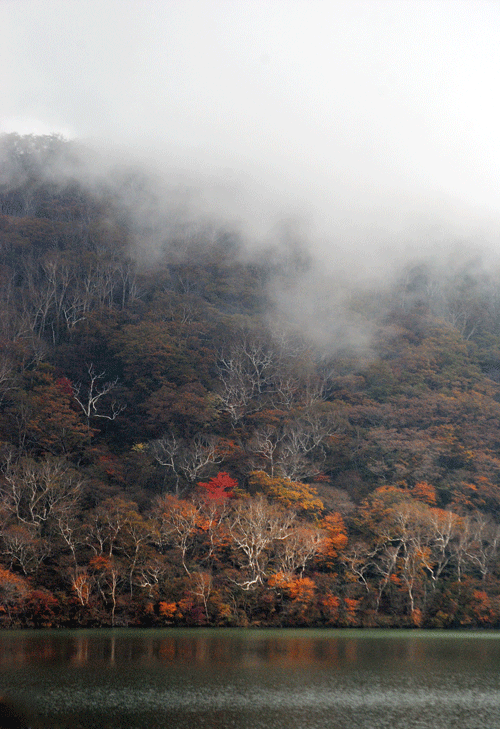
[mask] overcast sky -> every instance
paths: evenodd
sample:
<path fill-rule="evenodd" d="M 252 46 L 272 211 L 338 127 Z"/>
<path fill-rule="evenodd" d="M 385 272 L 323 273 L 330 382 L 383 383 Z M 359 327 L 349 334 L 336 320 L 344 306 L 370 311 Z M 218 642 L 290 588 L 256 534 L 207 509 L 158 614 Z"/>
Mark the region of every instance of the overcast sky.
<path fill-rule="evenodd" d="M 187 169 L 200 179 L 220 207 L 254 225 L 258 236 L 280 219 L 297 220 L 325 251 L 389 244 L 395 240 L 436 241 L 445 247 L 450 236 L 466 237 L 484 229 L 494 242 L 500 229 L 500 2 L 490 0 L 0 0 L 0 130 L 24 133 L 57 132 L 124 149 L 157 162 L 168 175 L 172 169 Z"/>

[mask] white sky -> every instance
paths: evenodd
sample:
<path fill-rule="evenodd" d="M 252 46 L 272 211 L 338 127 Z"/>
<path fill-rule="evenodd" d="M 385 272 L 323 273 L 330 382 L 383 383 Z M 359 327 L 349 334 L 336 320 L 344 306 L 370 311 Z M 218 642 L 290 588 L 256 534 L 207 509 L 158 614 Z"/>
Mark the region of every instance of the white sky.
<path fill-rule="evenodd" d="M 104 146 L 127 148 L 134 154 L 152 159 L 169 175 L 170 168 L 187 169 L 212 189 L 215 204 L 245 220 L 261 234 L 279 218 L 302 218 L 326 251 L 354 249 L 364 253 L 393 240 L 437 240 L 444 246 L 450 235 L 466 237 L 483 228 L 494 242 L 500 229 L 500 2 L 479 0 L 0 0 L 0 130 L 39 133 L 57 132 L 93 140 Z"/>

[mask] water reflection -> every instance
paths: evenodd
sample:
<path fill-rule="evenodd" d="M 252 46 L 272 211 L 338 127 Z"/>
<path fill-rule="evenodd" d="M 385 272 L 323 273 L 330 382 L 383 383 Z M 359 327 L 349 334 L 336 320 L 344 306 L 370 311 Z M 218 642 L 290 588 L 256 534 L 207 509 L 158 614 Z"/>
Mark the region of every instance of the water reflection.
<path fill-rule="evenodd" d="M 352 631 L 302 631 L 267 631 L 263 632 L 217 631 L 93 631 L 26 632 L 4 631 L 0 638 L 0 669 L 41 664 L 46 665 L 64 663 L 74 667 L 122 663 L 129 661 L 150 663 L 154 662 L 196 665 L 209 664 L 239 664 L 250 667 L 265 664 L 269 666 L 281 666 L 317 664 L 346 665 L 369 661 L 374 645 L 367 639 L 375 633 L 365 633 L 362 641 L 360 632 Z M 426 654 L 425 641 L 406 638 L 402 641 L 384 640 L 384 654 L 388 656 L 413 658 L 418 661 Z"/>
<path fill-rule="evenodd" d="M 496 633 L 454 634 L 447 633 L 354 631 L 232 631 L 216 630 L 110 631 L 98 631 L 18 632 L 5 630 L 0 636 L 0 669 L 41 664 L 45 666 L 63 663 L 76 668 L 90 665 L 113 666 L 129 662 L 151 664 L 157 662 L 162 664 L 175 663 L 179 665 L 239 665 L 249 667 L 263 665 L 273 667 L 298 665 L 302 666 L 327 664 L 331 667 L 378 664 L 383 657 L 383 664 L 393 661 L 417 665 L 430 662 L 469 657 L 476 663 L 489 662 L 497 656 L 499 637 Z"/>
<path fill-rule="evenodd" d="M 106 664 L 113 666 L 117 662 L 129 661 L 150 663 L 156 661 L 195 664 L 220 664 L 237 662 L 247 666 L 257 666 L 264 663 L 270 666 L 289 665 L 295 663 L 303 665 L 326 662 L 330 664 L 343 663 L 355 663 L 357 659 L 357 642 L 352 640 L 330 640 L 320 636 L 305 640 L 304 635 L 294 638 L 278 631 L 272 638 L 259 634 L 246 634 L 236 637 L 234 633 L 205 634 L 201 630 L 189 635 L 166 631 L 158 635 L 156 631 L 131 633 L 126 631 L 113 633 L 106 631 L 80 634 L 62 631 L 58 633 L 16 633 L 6 631 L 0 641 L 0 669 L 6 667 L 67 662 L 70 666 L 83 667 L 89 664 Z"/>
<path fill-rule="evenodd" d="M 500 726 L 500 637 L 495 633 L 471 634 L 365 631 L 255 631 L 193 630 L 118 631 L 5 632 L 0 634 L 0 688 L 22 701 L 31 702 L 40 726 L 117 728 L 142 729 L 209 727 L 220 729 L 290 729 L 325 729 L 383 729 L 396 726 L 422 729 L 447 726 L 471 729 Z"/>

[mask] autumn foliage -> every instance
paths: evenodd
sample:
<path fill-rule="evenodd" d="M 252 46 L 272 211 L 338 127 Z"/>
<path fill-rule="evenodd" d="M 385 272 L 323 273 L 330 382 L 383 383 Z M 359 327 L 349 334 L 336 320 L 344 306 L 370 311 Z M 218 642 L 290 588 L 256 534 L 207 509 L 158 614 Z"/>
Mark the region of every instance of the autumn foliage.
<path fill-rule="evenodd" d="M 211 223 L 179 224 L 154 217 L 139 223 L 134 212 L 148 210 L 148 180 L 131 171 L 94 185 L 80 178 L 77 164 L 70 178 L 58 179 L 57 160 L 78 159 L 78 148 L 60 138 L 0 137 L 4 174 L 0 188 L 0 620 L 1 627 L 239 625 L 392 626 L 450 628 L 500 626 L 500 283 L 497 272 L 464 262 L 443 270 L 427 260 L 401 267 L 383 284 L 351 293 L 340 309 L 357 332 L 354 346 L 343 336 L 343 323 L 329 318 L 324 342 L 288 325 L 275 293 L 310 287 L 302 251 L 274 245 L 253 259 L 236 232 Z M 147 248 L 155 260 L 135 254 Z"/>
<path fill-rule="evenodd" d="M 233 497 L 235 488 L 237 488 L 238 484 L 237 480 L 233 478 L 226 472 L 220 472 L 207 482 L 199 482 L 198 485 L 203 495 L 210 501 L 220 501 Z"/>

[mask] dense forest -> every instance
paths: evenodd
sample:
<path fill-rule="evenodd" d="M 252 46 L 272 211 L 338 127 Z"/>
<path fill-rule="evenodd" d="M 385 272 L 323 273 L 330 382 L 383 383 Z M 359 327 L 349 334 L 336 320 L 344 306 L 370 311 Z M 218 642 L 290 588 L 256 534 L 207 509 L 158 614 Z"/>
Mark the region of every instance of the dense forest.
<path fill-rule="evenodd" d="M 369 342 L 340 337 L 337 346 L 322 346 L 289 321 L 274 292 L 307 277 L 308 256 L 297 249 L 271 245 L 256 256 L 232 228 L 156 212 L 154 185 L 140 171 L 124 167 L 99 176 L 76 143 L 57 138 L 10 135 L 1 138 L 0 203 L 0 625 L 5 627 L 86 626 L 333 626 L 499 627 L 500 623 L 500 273 L 470 255 L 451 265 L 416 260 L 387 275 L 384 285 L 351 289 L 339 315 L 371 335 Z"/>

